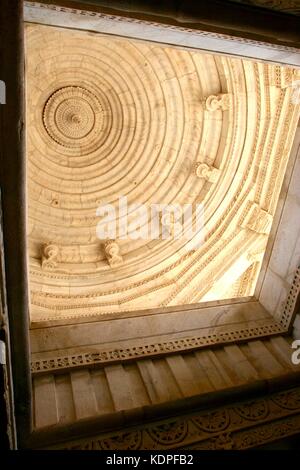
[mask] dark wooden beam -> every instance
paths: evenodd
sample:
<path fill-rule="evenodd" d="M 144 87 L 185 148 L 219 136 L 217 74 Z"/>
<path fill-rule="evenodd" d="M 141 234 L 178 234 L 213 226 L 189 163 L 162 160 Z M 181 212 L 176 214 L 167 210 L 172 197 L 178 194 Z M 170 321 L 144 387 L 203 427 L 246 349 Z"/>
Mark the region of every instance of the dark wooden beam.
<path fill-rule="evenodd" d="M 18 448 L 23 447 L 31 431 L 31 381 L 29 367 L 29 317 L 26 238 L 26 177 L 25 132 L 24 124 L 25 120 L 24 51 L 23 0 L 0 0 L 0 79 L 4 81 L 6 86 L 6 104 L 0 105 L 0 181 L 2 196 L 4 259 L 6 280 L 7 304 L 9 323 L 14 389 L 14 399 L 17 428 Z"/>

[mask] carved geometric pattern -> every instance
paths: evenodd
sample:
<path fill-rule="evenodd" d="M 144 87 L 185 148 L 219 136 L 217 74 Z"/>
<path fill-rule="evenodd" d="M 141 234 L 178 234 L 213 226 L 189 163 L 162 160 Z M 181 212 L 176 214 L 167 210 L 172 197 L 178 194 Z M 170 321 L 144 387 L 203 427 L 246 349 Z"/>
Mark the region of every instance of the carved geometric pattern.
<path fill-rule="evenodd" d="M 36 374 L 52 370 L 56 370 L 86 366 L 89 367 L 94 364 L 104 364 L 124 362 L 134 359 L 149 357 L 164 354 L 170 354 L 181 351 L 187 351 L 207 347 L 216 344 L 225 344 L 241 340 L 245 340 L 262 336 L 268 336 L 282 333 L 285 331 L 281 325 L 271 320 L 263 325 L 252 328 L 244 328 L 226 332 L 219 331 L 217 334 L 205 335 L 201 337 L 195 337 L 183 338 L 152 344 L 122 348 L 104 351 L 95 352 L 36 360 L 31 362 L 31 373 Z"/>
<path fill-rule="evenodd" d="M 234 404 L 199 412 L 175 419 L 162 420 L 156 423 L 145 424 L 141 431 L 128 430 L 124 440 L 124 433 L 113 432 L 109 436 L 105 434 L 51 447 L 54 448 L 77 449 L 132 449 L 134 444 L 138 442 L 139 449 L 160 450 L 174 448 L 187 449 L 208 449 L 212 450 L 221 449 L 227 450 L 234 449 L 245 449 L 257 446 L 299 432 L 300 428 L 300 388 L 294 388 L 286 391 L 273 393 L 264 397 Z M 236 419 L 237 409 L 240 419 Z M 120 448 L 116 445 L 119 438 Z"/>
<path fill-rule="evenodd" d="M 262 424 L 251 429 L 241 430 L 232 434 L 222 435 L 217 438 L 213 438 L 209 440 L 185 447 L 184 450 L 232 450 L 230 449 L 238 450 L 249 449 L 255 447 L 283 438 L 290 436 L 299 432 L 300 428 L 300 414 L 279 421 L 275 421 L 267 424 Z"/>
<path fill-rule="evenodd" d="M 235 445 L 237 449 L 245 449 L 253 447 L 277 440 L 281 438 L 287 437 L 299 432 L 300 428 L 300 416 L 299 415 L 266 425 L 259 426 L 259 428 L 248 431 L 241 431 L 237 436 L 235 440 Z"/>
<path fill-rule="evenodd" d="M 299 295 L 300 291 L 300 265 L 297 269 L 285 304 L 284 309 L 280 318 L 280 322 L 283 326 L 284 328 L 288 328 L 291 323 L 292 318 L 295 313 L 296 313 L 295 310 Z"/>
<path fill-rule="evenodd" d="M 300 78 L 300 71 L 295 69 L 296 70 L 292 70 L 288 68 L 282 70 L 280 66 L 276 66 L 273 71 L 272 84 L 279 88 L 283 89 L 289 87 L 293 87 L 294 82 L 299 80 Z"/>

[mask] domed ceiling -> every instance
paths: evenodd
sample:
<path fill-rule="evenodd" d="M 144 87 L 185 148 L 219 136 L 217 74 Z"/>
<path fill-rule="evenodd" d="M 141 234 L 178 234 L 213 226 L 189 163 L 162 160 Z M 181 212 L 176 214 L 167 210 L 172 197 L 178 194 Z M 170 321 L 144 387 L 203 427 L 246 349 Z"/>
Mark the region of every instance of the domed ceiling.
<path fill-rule="evenodd" d="M 37 25 L 26 25 L 26 36 L 28 195 L 28 236 L 32 321 L 112 314 L 120 312 L 186 304 L 252 294 L 266 245 L 299 116 L 299 106 L 293 101 L 293 82 L 298 78 L 297 71 L 277 66 L 114 37 Z M 131 237 L 109 241 L 99 239 L 96 231 L 100 218 L 96 209 L 108 203 L 116 207 L 120 196 L 126 196 L 129 204 L 203 204 L 204 208 L 204 242 L 189 250 L 185 239 L 135 239 Z"/>

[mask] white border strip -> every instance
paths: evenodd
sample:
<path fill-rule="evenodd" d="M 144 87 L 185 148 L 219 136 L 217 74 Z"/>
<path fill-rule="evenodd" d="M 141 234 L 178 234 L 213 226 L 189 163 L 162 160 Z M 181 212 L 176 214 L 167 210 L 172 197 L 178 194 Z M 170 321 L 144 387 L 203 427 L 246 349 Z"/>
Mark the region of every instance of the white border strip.
<path fill-rule="evenodd" d="M 196 49 L 215 53 L 271 62 L 300 67 L 300 53 L 298 49 L 279 45 L 275 45 L 243 38 L 239 38 L 221 34 L 202 31 L 136 19 L 129 18 L 89 11 L 73 9 L 59 6 L 26 1 L 24 11 L 24 17 L 26 22 L 90 31 L 148 41 L 163 43 L 169 45 Z"/>

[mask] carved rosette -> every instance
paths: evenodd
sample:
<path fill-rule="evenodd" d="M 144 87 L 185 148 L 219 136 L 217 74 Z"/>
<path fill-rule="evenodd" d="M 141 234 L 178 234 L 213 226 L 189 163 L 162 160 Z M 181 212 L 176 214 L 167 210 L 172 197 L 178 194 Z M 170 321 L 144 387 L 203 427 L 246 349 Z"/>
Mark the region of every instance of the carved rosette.
<path fill-rule="evenodd" d="M 90 90 L 77 86 L 66 86 L 57 90 L 48 98 L 43 111 L 43 124 L 46 131 L 52 140 L 60 146 L 73 150 L 73 154 L 82 155 L 88 154 L 96 150 L 99 146 L 99 138 L 103 124 L 103 116 L 101 104 L 96 96 Z"/>

